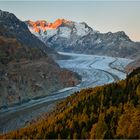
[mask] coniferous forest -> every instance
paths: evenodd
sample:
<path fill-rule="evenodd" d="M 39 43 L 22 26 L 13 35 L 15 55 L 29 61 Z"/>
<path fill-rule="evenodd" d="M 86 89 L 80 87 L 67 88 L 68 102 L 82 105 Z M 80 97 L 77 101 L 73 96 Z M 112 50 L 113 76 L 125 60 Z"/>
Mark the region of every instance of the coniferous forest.
<path fill-rule="evenodd" d="M 97 87 L 83 90 L 74 94 L 58 104 L 57 108 L 43 119 L 31 125 L 21 129 L 1 136 L 1 138 L 35 138 L 33 139 L 40 138 L 50 139 L 48 138 L 56 139 L 54 138 L 63 139 L 84 139 L 89 138 L 93 139 L 126 138 L 140 138 L 140 67 L 127 76 L 126 80 L 119 81 L 119 82 Z"/>

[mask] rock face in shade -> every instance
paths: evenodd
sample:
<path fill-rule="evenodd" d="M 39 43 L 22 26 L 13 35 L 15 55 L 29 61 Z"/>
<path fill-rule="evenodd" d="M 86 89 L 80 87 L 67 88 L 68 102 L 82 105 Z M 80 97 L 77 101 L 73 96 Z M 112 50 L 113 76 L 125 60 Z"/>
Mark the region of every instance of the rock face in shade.
<path fill-rule="evenodd" d="M 68 52 L 83 53 L 90 54 L 105 55 L 119 57 L 129 57 L 139 51 L 140 45 L 140 44 L 134 42 L 124 33 L 126 32 L 121 31 L 114 33 L 110 32 L 106 33 L 101 33 L 95 30 L 94 30 L 85 23 L 79 23 L 62 19 L 58 19 L 53 23 L 49 23 L 46 21 L 42 20 L 34 22 L 32 21 L 26 21 L 26 25 L 27 24 L 30 31 L 46 44 L 48 44 L 53 48 L 58 51 Z"/>
<path fill-rule="evenodd" d="M 140 67 L 140 48 L 136 53 L 131 56 L 131 57 L 134 61 L 127 65 L 125 69 L 126 72 L 129 73 L 130 73 L 134 70 Z M 140 42 L 136 42 L 139 46 L 140 46 Z"/>
<path fill-rule="evenodd" d="M 0 109 L 5 106 L 9 106 L 27 101 L 34 98 L 37 98 L 49 95 L 54 91 L 77 84 L 80 82 L 80 78 L 77 74 L 67 70 L 59 67 L 50 56 L 56 56 L 57 53 L 43 43 L 29 31 L 25 23 L 16 18 L 13 14 L 6 12 L 0 11 Z"/>

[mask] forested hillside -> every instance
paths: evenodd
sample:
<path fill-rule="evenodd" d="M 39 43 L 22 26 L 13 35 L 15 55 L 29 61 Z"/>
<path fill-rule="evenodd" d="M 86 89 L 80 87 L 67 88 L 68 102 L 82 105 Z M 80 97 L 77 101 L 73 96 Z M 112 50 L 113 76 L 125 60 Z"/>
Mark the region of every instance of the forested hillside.
<path fill-rule="evenodd" d="M 140 68 L 129 75 L 126 80 L 123 80 L 119 82 L 110 84 L 103 86 L 83 90 L 69 97 L 58 105 L 57 109 L 52 113 L 48 115 L 42 120 L 35 123 L 27 127 L 14 132 L 12 132 L 2 136 L 2 137 L 7 138 L 75 138 L 81 139 L 90 138 L 94 138 L 98 139 L 107 138 L 107 139 L 112 138 L 140 138 Z"/>

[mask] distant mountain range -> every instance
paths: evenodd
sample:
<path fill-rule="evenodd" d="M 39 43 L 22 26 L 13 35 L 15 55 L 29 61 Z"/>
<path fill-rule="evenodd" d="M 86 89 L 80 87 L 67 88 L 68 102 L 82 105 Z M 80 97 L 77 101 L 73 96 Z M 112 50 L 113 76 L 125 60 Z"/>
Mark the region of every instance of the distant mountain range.
<path fill-rule="evenodd" d="M 85 23 L 79 23 L 63 19 L 59 19 L 54 22 L 55 23 L 50 23 L 44 20 L 36 21 L 35 22 L 31 21 L 30 20 L 25 22 L 28 26 L 29 30 L 41 40 L 46 44 L 47 44 L 52 48 L 53 48 L 57 51 L 71 52 L 80 53 L 92 54 L 101 55 L 106 55 L 116 57 L 130 57 L 139 51 L 140 45 L 140 44 L 132 41 L 125 33 L 125 32 L 121 31 L 114 33 L 110 32 L 106 33 L 101 33 L 95 30 L 94 30 Z"/>
<path fill-rule="evenodd" d="M 57 52 L 47 46 L 35 36 L 31 34 L 25 23 L 19 20 L 14 14 L 0 10 L 0 109 L 2 107 L 20 103 L 30 100 L 30 99 L 42 97 L 50 94 L 54 91 L 79 83 L 80 78 L 77 74 L 65 69 L 60 68 L 58 64 L 55 63 L 51 56 L 56 57 L 60 56 L 57 53 Z"/>

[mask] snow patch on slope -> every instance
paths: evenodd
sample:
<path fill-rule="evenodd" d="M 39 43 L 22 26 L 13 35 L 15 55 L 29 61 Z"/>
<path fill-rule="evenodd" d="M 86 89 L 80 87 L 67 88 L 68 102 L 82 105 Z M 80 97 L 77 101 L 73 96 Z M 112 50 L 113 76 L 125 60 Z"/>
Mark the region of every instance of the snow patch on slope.
<path fill-rule="evenodd" d="M 60 27 L 59 29 L 59 33 L 60 37 L 69 38 L 71 34 L 71 29 L 67 27 Z"/>
<path fill-rule="evenodd" d="M 77 23 L 75 22 L 74 24 L 77 31 L 77 35 L 80 36 L 84 36 L 88 34 L 89 32 L 89 28 L 87 28 L 86 29 L 85 24 Z"/>
<path fill-rule="evenodd" d="M 43 35 L 42 34 L 43 38 L 47 36 L 47 38 L 49 38 L 57 34 L 58 30 L 56 29 L 52 30 L 49 30 L 45 31 Z"/>

